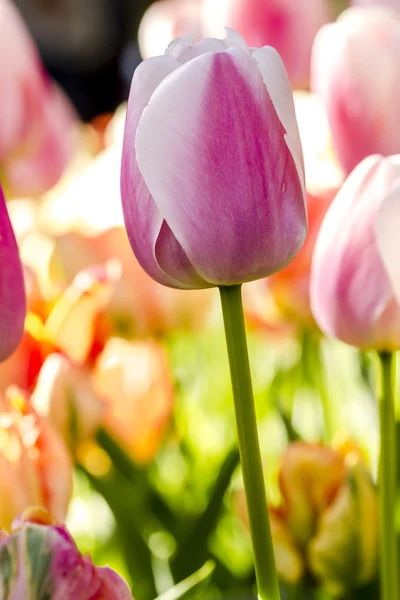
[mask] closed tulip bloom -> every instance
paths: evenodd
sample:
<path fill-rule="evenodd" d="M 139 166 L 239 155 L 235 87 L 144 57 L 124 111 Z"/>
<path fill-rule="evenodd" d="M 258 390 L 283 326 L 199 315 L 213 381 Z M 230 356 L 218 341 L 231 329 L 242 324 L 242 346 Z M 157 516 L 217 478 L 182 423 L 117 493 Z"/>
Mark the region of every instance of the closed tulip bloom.
<path fill-rule="evenodd" d="M 225 40 L 205 39 L 192 46 L 188 38 L 173 41 L 164 55 L 142 62 L 133 78 L 128 107 L 122 159 L 121 188 L 125 223 L 132 248 L 142 267 L 157 281 L 171 287 L 191 289 L 222 285 L 234 285 L 266 276 L 282 268 L 292 260 L 303 244 L 307 228 L 305 202 L 303 158 L 290 85 L 282 61 L 274 49 L 267 47 L 250 51 L 236 31 L 228 31 Z"/>
<path fill-rule="evenodd" d="M 322 331 L 347 343 L 362 348 L 374 348 L 380 350 L 394 350 L 400 347 L 400 307 L 395 296 L 395 290 L 384 262 L 384 254 L 398 233 L 384 226 L 385 211 L 389 210 L 395 198 L 398 204 L 400 196 L 400 156 L 384 157 L 377 155 L 365 159 L 347 179 L 329 209 L 320 230 L 314 251 L 311 278 L 311 305 L 314 316 Z"/>
<path fill-rule="evenodd" d="M 309 80 L 311 51 L 314 38 L 319 28 L 330 20 L 331 12 L 328 0 L 204 0 L 203 15 L 203 26 L 205 34 L 220 35 L 220 30 L 227 25 L 237 30 L 244 38 L 249 45 L 257 47 L 267 45 L 274 46 L 282 57 L 290 79 L 294 87 L 307 86 Z"/>
<path fill-rule="evenodd" d="M 72 537 L 64 526 L 56 524 L 44 511 L 37 509 L 30 509 L 16 521 L 9 536 L 4 532 L 0 532 L 0 600 L 16 600 L 45 598 L 49 600 L 61 600 L 69 598 L 76 600 L 133 600 L 132 595 L 126 583 L 118 574 L 108 567 L 96 567 L 89 556 L 81 555 Z"/>
<path fill-rule="evenodd" d="M 4 361 L 16 348 L 23 334 L 26 306 L 23 274 L 16 240 L 9 217 L 4 196 L 0 186 L 0 362 Z"/>
<path fill-rule="evenodd" d="M 388 155 L 400 152 L 400 113 L 397 108 L 396 99 L 400 93 L 400 80 L 398 76 L 400 68 L 400 13 L 384 6 L 369 6 L 367 7 L 354 7 L 344 12 L 334 24 L 324 26 L 317 35 L 313 48 L 311 85 L 314 91 L 320 94 L 326 107 L 335 149 L 343 169 L 348 173 L 365 157 L 377 153 Z"/>

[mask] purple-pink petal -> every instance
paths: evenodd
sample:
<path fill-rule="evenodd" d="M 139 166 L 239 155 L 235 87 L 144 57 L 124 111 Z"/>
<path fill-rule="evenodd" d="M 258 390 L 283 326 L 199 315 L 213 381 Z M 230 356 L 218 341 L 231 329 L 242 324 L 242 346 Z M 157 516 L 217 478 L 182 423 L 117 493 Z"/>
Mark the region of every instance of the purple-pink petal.
<path fill-rule="evenodd" d="M 296 255 L 303 243 L 306 232 L 306 217 L 302 188 L 293 157 L 285 140 L 286 132 L 278 116 L 255 60 L 243 50 L 236 48 L 220 53 L 203 55 L 189 62 L 165 78 L 153 95 L 140 120 L 136 137 L 137 158 L 140 170 L 157 206 L 197 272 L 207 282 L 218 285 L 239 283 L 266 276 L 282 268 Z"/>
<path fill-rule="evenodd" d="M 4 196 L 0 186 L 0 362 L 4 360 L 14 351 L 22 337 L 26 312 L 26 306 L 23 274 L 17 244 L 8 213 Z"/>

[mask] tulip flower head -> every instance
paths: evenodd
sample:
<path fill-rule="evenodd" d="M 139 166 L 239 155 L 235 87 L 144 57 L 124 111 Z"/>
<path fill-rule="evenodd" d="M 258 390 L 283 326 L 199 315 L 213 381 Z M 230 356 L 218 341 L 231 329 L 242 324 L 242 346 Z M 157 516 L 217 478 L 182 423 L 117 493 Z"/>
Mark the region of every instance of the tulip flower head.
<path fill-rule="evenodd" d="M 400 201 L 400 156 L 383 157 L 376 155 L 366 159 L 351 173 L 331 205 L 322 224 L 314 251 L 311 278 L 311 306 L 315 319 L 324 333 L 360 348 L 374 348 L 380 350 L 394 350 L 400 347 L 400 306 L 395 294 L 399 297 L 399 286 L 395 287 L 392 282 L 397 276 L 398 254 L 392 254 L 398 230 L 394 232 L 396 221 L 389 223 L 397 214 Z"/>
<path fill-rule="evenodd" d="M 390 155 L 400 152 L 400 116 L 396 100 L 400 93 L 400 80 L 398 76 L 400 68 L 400 12 L 384 6 L 352 7 L 342 13 L 336 23 L 325 25 L 318 33 L 314 43 L 312 59 L 311 88 L 321 96 L 326 107 L 336 153 L 343 168 L 347 174 L 364 158 L 375 153 Z"/>
<path fill-rule="evenodd" d="M 0 186 L 0 362 L 4 361 L 16 348 L 23 334 L 26 306 L 24 282 L 17 244 L 8 213 L 3 193 Z"/>
<path fill-rule="evenodd" d="M 65 526 L 55 524 L 49 515 L 42 510 L 33 508 L 28 510 L 16 520 L 9 535 L 0 531 L 0 600 L 22 600 L 22 598 L 45 598 L 49 600 L 61 600 L 69 598 L 76 600 L 134 600 L 126 583 L 118 574 L 108 567 L 95 567 L 89 556 L 82 556 Z"/>
<path fill-rule="evenodd" d="M 299 251 L 304 241 L 307 227 L 303 157 L 290 85 L 283 63 L 276 51 L 271 46 L 250 51 L 236 31 L 228 30 L 225 40 L 209 38 L 193 45 L 188 37 L 171 42 L 165 55 L 143 61 L 134 74 L 128 107 L 122 159 L 121 188 L 125 224 L 133 251 L 144 270 L 159 282 L 171 287 L 190 289 L 237 284 L 267 276 L 288 264 Z"/>

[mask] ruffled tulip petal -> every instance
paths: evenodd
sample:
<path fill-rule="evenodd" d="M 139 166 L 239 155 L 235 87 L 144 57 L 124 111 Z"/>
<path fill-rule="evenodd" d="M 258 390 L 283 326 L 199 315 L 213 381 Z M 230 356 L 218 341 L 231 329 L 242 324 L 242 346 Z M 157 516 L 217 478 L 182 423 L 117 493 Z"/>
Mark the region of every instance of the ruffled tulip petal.
<path fill-rule="evenodd" d="M 166 55 L 145 61 L 138 67 L 133 78 L 131 92 L 129 100 L 125 130 L 121 175 L 121 193 L 125 223 L 132 248 L 139 262 L 145 271 L 158 282 L 171 287 L 187 287 L 183 283 L 164 271 L 157 261 L 156 254 L 156 246 L 163 224 L 163 218 L 146 185 L 137 164 L 134 142 L 137 127 L 143 110 L 148 103 L 153 93 L 165 77 L 181 65 L 173 55 Z M 183 250 L 175 240 L 174 257 L 180 265 L 189 262 Z M 197 285 L 186 282 L 188 289 Z M 190 266 L 189 271 L 193 273 L 194 269 Z M 171 238 L 170 245 L 174 242 Z"/>
<path fill-rule="evenodd" d="M 269 92 L 272 102 L 286 132 L 285 139 L 288 147 L 293 157 L 301 184 L 303 193 L 304 203 L 306 198 L 305 185 L 305 173 L 302 146 L 296 116 L 293 97 L 290 85 L 283 62 L 278 53 L 274 48 L 268 46 L 253 51 L 252 55 L 258 64 L 265 84 Z"/>
<path fill-rule="evenodd" d="M 398 302 L 400 305 L 400 263 L 399 259 L 400 253 L 400 177 L 399 182 L 390 195 L 385 200 L 382 204 L 378 212 L 375 228 L 376 239 L 378 248 Z"/>
<path fill-rule="evenodd" d="M 208 282 L 217 285 L 230 285 L 266 276 L 285 266 L 296 254 L 302 245 L 306 234 L 306 219 L 303 192 L 292 154 L 285 140 L 285 129 L 276 112 L 255 60 L 243 50 L 233 48 L 223 53 L 205 54 L 189 62 L 163 80 L 153 95 L 139 122 L 136 137 L 137 160 L 144 179 L 160 211 L 197 272 Z M 203 225 L 212 221 L 212 228 Z"/>
<path fill-rule="evenodd" d="M 4 196 L 0 187 L 0 362 L 4 361 L 15 349 L 20 341 L 23 333 L 26 310 L 26 305 L 23 274 L 18 251 L 16 240 L 8 214 Z"/>

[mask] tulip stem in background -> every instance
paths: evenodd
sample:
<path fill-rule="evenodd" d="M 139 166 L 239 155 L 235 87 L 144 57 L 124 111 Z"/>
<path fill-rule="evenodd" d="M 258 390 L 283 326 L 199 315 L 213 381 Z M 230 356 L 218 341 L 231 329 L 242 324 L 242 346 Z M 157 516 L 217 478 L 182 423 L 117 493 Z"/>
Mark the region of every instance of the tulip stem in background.
<path fill-rule="evenodd" d="M 221 285 L 220 290 L 233 391 L 240 454 L 253 548 L 259 600 L 279 600 L 280 596 L 277 578 L 263 473 L 258 435 L 251 377 L 243 313 L 240 285 L 226 287 Z"/>
<path fill-rule="evenodd" d="M 388 352 L 379 352 L 381 366 L 380 434 L 381 443 L 380 448 L 379 501 L 380 507 L 380 533 L 381 579 L 381 600 L 399 600 L 398 575 L 398 561 L 397 540 L 395 524 L 396 493 L 397 481 L 396 473 L 397 467 L 396 427 L 394 393 L 393 389 L 395 370 L 395 354 Z"/>

